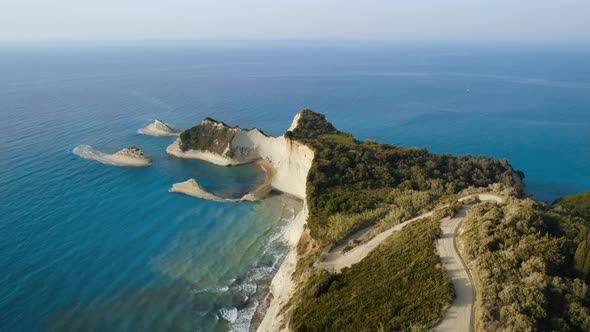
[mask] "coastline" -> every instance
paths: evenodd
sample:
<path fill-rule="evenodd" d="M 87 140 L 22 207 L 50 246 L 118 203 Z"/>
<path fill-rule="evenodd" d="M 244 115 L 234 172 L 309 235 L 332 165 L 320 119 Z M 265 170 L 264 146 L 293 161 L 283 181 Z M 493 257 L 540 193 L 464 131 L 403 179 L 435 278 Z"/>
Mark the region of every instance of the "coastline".
<path fill-rule="evenodd" d="M 180 148 L 180 138 L 178 138 L 166 148 L 166 153 L 173 156 L 180 158 L 203 160 L 216 165 L 223 166 L 228 166 L 239 165 L 251 162 L 250 160 L 238 161 L 234 159 L 222 156 L 218 154 L 212 152 L 200 150 L 192 150 L 182 151 Z"/>
<path fill-rule="evenodd" d="M 223 154 L 200 150 L 193 150 L 181 151 L 180 146 L 180 136 L 166 148 L 166 152 L 170 155 L 181 158 L 198 159 L 222 166 L 238 165 L 257 161 L 259 166 L 265 171 L 265 182 L 244 197 L 240 200 L 258 200 L 262 196 L 274 189 L 303 200 L 303 208 L 288 226 L 283 236 L 284 240 L 289 247 L 289 251 L 271 281 L 269 298 L 270 303 L 265 312 L 262 320 L 256 330 L 261 332 L 287 330 L 287 324 L 283 324 L 285 313 L 283 309 L 290 299 L 295 287 L 292 277 L 299 259 L 297 251 L 297 246 L 302 235 L 307 222 L 308 214 L 306 191 L 308 173 L 312 165 L 315 153 L 312 149 L 305 144 L 288 138 L 283 135 L 278 137 L 268 136 L 257 130 L 245 130 L 236 128 L 235 135 L 231 141 L 225 147 Z M 295 115 L 291 125 L 288 130 L 292 131 L 297 127 L 301 116 L 301 111 Z M 204 123 L 215 128 L 223 128 L 224 124 L 216 124 Z M 191 183 L 192 189 L 200 188 Z M 231 149 L 231 157 L 227 156 Z"/>
<path fill-rule="evenodd" d="M 240 200 L 245 201 L 256 201 L 261 200 L 267 196 L 272 190 L 272 182 L 276 173 L 276 172 L 271 163 L 263 159 L 259 159 L 254 162 L 257 166 L 261 168 L 264 173 L 264 179 L 262 183 L 255 188 L 250 192 L 244 195 Z"/>
<path fill-rule="evenodd" d="M 254 161 L 254 164 L 261 168 L 264 173 L 264 181 L 248 193 L 237 199 L 223 198 L 215 195 L 209 192 L 204 188 L 193 178 L 191 178 L 186 181 L 174 184 L 168 191 L 172 193 L 179 193 L 207 200 L 221 202 L 258 201 L 264 199 L 272 190 L 271 184 L 274 178 L 276 171 L 268 161 L 262 159 Z"/>
<path fill-rule="evenodd" d="M 284 313 L 281 309 L 287 304 L 290 299 L 295 287 L 292 277 L 297 265 L 299 259 L 298 254 L 296 249 L 304 229 L 305 224 L 307 223 L 308 213 L 307 203 L 304 199 L 304 204 L 302 209 L 288 227 L 284 235 L 284 239 L 289 247 L 289 251 L 285 257 L 279 268 L 271 281 L 270 288 L 270 304 L 266 309 L 264 316 L 260 324 L 255 330 L 259 332 L 265 332 L 284 331 L 288 330 L 287 323 L 283 327 Z"/>

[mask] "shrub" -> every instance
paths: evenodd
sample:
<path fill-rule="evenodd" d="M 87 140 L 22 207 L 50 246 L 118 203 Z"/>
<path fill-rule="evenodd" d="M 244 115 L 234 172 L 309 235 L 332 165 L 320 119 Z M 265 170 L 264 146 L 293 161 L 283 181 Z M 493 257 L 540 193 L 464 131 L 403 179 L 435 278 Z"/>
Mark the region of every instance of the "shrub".
<path fill-rule="evenodd" d="M 301 287 L 298 295 L 299 299 L 289 326 L 295 331 L 388 331 L 411 330 L 419 331 L 433 326 L 443 314 L 444 308 L 452 301 L 453 293 L 450 279 L 440 267 L 439 260 L 434 247 L 434 241 L 440 232 L 437 221 L 426 218 L 413 223 L 393 235 L 372 252 L 362 261 L 336 275 L 323 271 L 318 271 Z"/>
<path fill-rule="evenodd" d="M 529 199 L 523 200 L 512 198 L 503 206 L 487 203 L 472 207 L 462 225 L 463 232 L 459 236 L 459 241 L 464 243 L 463 255 L 473 273 L 477 285 L 476 324 L 483 330 L 587 330 L 589 319 L 588 286 L 576 270 L 585 269 L 587 256 L 587 239 L 579 239 L 579 228 L 585 229 L 582 233 L 587 234 L 589 225 L 581 222 L 580 218 L 559 212 L 560 207 L 535 202 Z"/>

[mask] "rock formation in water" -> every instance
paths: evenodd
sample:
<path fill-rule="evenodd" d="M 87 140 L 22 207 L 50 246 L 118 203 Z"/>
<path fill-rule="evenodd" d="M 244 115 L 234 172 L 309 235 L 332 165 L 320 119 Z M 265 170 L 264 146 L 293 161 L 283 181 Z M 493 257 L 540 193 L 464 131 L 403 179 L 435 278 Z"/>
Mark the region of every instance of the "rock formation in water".
<path fill-rule="evenodd" d="M 83 158 L 100 162 L 100 163 L 118 166 L 139 167 L 149 166 L 152 162 L 150 158 L 140 149 L 134 146 L 124 148 L 113 154 L 104 153 L 93 147 L 88 145 L 81 145 L 74 148 L 73 153 Z"/>
<path fill-rule="evenodd" d="M 154 122 L 144 128 L 140 129 L 139 132 L 147 135 L 156 136 L 176 136 L 180 133 L 173 129 L 167 124 L 161 120 L 157 119 Z"/>
<path fill-rule="evenodd" d="M 116 160 L 120 160 L 124 162 L 129 162 L 130 164 L 135 163 L 139 166 L 145 165 L 146 166 L 152 163 L 151 159 L 144 153 L 144 151 L 139 148 L 134 146 L 129 146 L 131 147 L 126 147 L 118 151 L 111 156 Z"/>

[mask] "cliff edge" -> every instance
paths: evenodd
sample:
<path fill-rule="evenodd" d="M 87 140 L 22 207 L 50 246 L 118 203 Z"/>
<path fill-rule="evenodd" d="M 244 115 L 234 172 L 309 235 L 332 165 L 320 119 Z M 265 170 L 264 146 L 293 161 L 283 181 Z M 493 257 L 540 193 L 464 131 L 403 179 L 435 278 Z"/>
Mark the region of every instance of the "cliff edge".
<path fill-rule="evenodd" d="M 180 134 L 179 138 L 169 145 L 166 150 L 168 154 L 178 157 L 204 160 L 219 165 L 236 165 L 250 163 L 261 159 L 269 162 L 275 170 L 271 183 L 272 188 L 291 195 L 301 199 L 305 199 L 306 177 L 313 160 L 314 153 L 309 147 L 284 135 L 277 137 L 270 136 L 257 129 L 244 129 L 237 127 L 231 127 L 222 122 L 206 118 L 196 126 L 189 129 Z M 295 118 L 300 117 L 299 113 Z"/>

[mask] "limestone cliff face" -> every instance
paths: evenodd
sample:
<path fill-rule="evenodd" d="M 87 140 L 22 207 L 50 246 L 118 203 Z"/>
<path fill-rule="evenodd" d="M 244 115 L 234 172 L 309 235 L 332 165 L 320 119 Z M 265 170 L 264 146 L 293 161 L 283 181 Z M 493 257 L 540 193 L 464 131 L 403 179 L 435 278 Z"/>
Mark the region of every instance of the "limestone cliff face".
<path fill-rule="evenodd" d="M 166 149 L 169 154 L 186 158 L 200 159 L 221 165 L 234 165 L 248 163 L 261 159 L 269 161 L 276 170 L 272 183 L 273 188 L 300 198 L 304 200 L 307 174 L 311 166 L 314 154 L 310 148 L 303 144 L 285 137 L 284 135 L 277 137 L 269 136 L 257 129 L 247 130 L 235 127 L 230 127 L 223 123 L 210 119 L 205 119 L 198 125 L 182 133 L 180 137 Z M 291 129 L 295 128 L 299 118 L 299 113 L 295 118 Z"/>
<path fill-rule="evenodd" d="M 304 114 L 304 110 L 296 115 L 287 135 L 276 137 L 266 135 L 257 129 L 246 130 L 235 127 L 229 127 L 223 123 L 207 119 L 191 129 L 192 133 L 188 136 L 184 133 L 166 149 L 168 153 L 179 157 L 200 159 L 221 165 L 233 165 L 247 163 L 257 160 L 267 160 L 274 170 L 271 187 L 304 200 L 304 207 L 287 229 L 284 236 L 290 250 L 271 282 L 271 292 L 273 298 L 257 331 L 267 332 L 283 330 L 282 324 L 284 317 L 283 309 L 288 302 L 295 287 L 292 279 L 299 257 L 296 248 L 307 221 L 308 212 L 306 198 L 306 188 L 307 176 L 314 158 L 314 151 L 306 145 L 288 137 L 298 127 Z M 200 188 L 190 181 L 188 190 L 189 194 Z M 184 139 L 192 140 L 191 146 L 196 148 L 186 148 Z M 201 192 L 196 192 L 196 196 L 203 197 Z"/>

